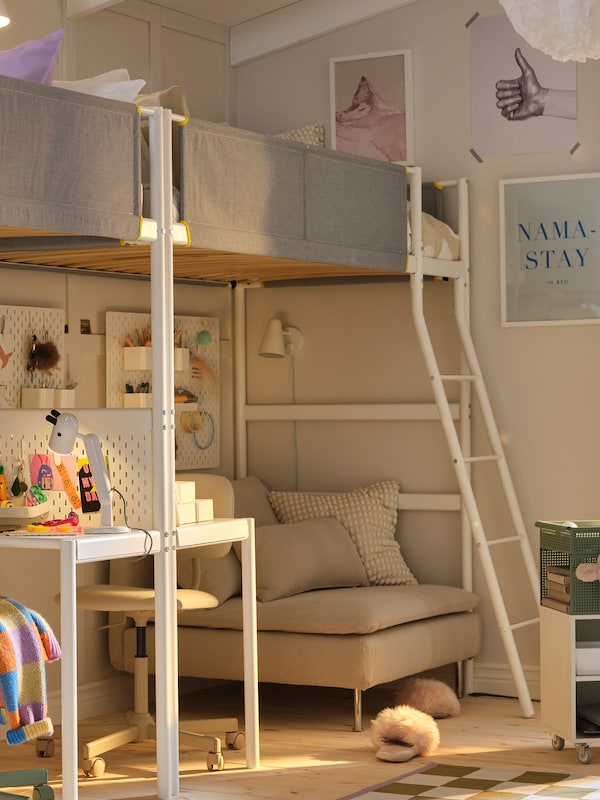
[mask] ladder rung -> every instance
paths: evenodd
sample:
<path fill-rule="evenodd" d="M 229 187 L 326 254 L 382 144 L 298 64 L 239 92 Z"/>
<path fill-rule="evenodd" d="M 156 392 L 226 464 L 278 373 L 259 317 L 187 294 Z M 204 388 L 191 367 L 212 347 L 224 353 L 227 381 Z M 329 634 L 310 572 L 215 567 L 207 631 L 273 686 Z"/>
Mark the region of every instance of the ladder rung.
<path fill-rule="evenodd" d="M 531 625 L 539 623 L 539 617 L 534 617 L 517 623 L 511 624 L 511 630 L 513 630 Z"/>
<path fill-rule="evenodd" d="M 473 374 L 440 374 L 440 379 L 448 381 L 474 381 L 480 376 Z"/>
<path fill-rule="evenodd" d="M 499 538 L 488 540 L 487 541 L 488 546 L 513 542 L 522 540 L 521 537 L 517 535 L 507 537 Z"/>
<path fill-rule="evenodd" d="M 470 456 L 464 457 L 464 463 L 482 462 L 491 461 L 496 461 L 501 460 L 502 456 L 498 454 L 493 454 L 489 455 L 475 456 Z"/>

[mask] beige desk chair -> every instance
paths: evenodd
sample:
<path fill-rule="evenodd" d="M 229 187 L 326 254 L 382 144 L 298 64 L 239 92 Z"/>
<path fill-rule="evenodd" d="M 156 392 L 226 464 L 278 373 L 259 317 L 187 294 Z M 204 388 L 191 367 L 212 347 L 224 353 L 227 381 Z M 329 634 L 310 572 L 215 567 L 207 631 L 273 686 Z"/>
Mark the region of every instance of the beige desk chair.
<path fill-rule="evenodd" d="M 156 724 L 149 711 L 148 680 L 149 675 L 146 642 L 147 623 L 154 618 L 155 593 L 152 588 L 109 584 L 77 587 L 77 603 L 83 610 L 117 612 L 133 620 L 136 632 L 136 650 L 134 662 L 134 709 L 127 714 L 128 726 L 83 744 L 83 770 L 87 777 L 98 777 L 104 773 L 105 765 L 102 755 L 122 745 L 156 738 Z M 245 736 L 238 728 L 238 721 L 235 717 L 203 720 L 187 720 L 180 723 L 180 742 L 207 751 L 207 769 L 223 770 L 224 766 L 221 739 L 211 734 L 217 731 L 225 731 L 225 742 L 230 749 L 241 750 L 245 744 Z M 219 476 L 203 476 L 203 497 L 213 497 L 215 518 L 233 516 L 233 501 L 231 484 Z M 213 595 L 195 589 L 177 589 L 177 611 L 216 607 L 218 603 Z M 201 548 L 202 558 L 223 557 L 232 545 L 227 543 Z"/>

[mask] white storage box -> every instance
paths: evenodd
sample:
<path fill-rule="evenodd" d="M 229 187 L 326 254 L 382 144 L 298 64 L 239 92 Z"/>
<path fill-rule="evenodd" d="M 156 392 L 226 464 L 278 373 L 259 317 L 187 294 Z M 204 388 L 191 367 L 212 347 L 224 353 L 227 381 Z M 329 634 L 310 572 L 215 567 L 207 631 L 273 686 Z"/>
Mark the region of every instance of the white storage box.
<path fill-rule="evenodd" d="M 151 393 L 125 393 L 122 395 L 123 399 L 123 408 L 151 408 L 153 402 Z"/>
<path fill-rule="evenodd" d="M 196 511 L 196 522 L 200 522 L 209 521 L 214 519 L 214 515 L 213 500 L 209 498 L 209 499 L 195 499 Z"/>
<path fill-rule="evenodd" d="M 189 370 L 190 360 L 190 352 L 188 348 L 182 348 L 176 347 L 174 350 L 174 367 L 175 371 L 185 371 Z"/>
<path fill-rule="evenodd" d="M 176 504 L 177 525 L 195 524 L 196 520 L 196 505 L 194 500 L 193 502 L 181 503 Z"/>
<path fill-rule="evenodd" d="M 600 641 L 592 641 L 588 642 L 576 642 L 576 675 L 600 675 Z"/>
<path fill-rule="evenodd" d="M 175 481 L 175 498 L 177 503 L 194 503 L 196 498 L 195 493 L 196 490 L 194 481 Z"/>
<path fill-rule="evenodd" d="M 54 394 L 55 390 L 52 388 L 39 388 L 21 387 L 21 407 L 25 409 L 52 409 L 54 406 Z"/>
<path fill-rule="evenodd" d="M 152 347 L 125 347 L 123 350 L 123 370 L 142 370 L 146 371 L 152 369 Z"/>
<path fill-rule="evenodd" d="M 68 409 L 76 407 L 75 398 L 75 389 L 55 389 L 53 395 L 54 408 L 61 409 L 68 408 Z"/>

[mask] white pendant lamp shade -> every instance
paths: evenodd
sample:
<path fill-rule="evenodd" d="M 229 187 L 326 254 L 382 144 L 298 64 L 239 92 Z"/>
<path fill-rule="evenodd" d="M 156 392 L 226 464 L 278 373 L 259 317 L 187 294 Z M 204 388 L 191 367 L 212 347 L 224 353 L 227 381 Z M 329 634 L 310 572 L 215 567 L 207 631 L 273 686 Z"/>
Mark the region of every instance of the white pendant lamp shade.
<path fill-rule="evenodd" d="M 0 0 L 0 28 L 5 27 L 10 24 L 10 18 L 8 14 L 4 0 Z"/>
<path fill-rule="evenodd" d="M 600 0 L 499 0 L 516 32 L 522 36 L 531 46 L 559 61 L 571 60 L 580 62 L 600 58 Z"/>

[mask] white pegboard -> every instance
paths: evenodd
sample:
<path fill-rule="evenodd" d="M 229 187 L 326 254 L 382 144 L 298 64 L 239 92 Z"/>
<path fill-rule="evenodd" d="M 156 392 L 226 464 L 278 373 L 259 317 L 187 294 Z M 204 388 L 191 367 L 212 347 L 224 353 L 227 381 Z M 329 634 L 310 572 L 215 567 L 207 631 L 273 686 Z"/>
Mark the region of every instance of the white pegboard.
<path fill-rule="evenodd" d="M 21 408 L 21 387 L 64 387 L 64 311 L 60 309 L 0 305 L 0 408 Z M 39 342 L 52 341 L 56 346 L 61 357 L 57 365 L 49 375 L 38 370 L 27 371 L 27 360 L 34 334 Z"/>
<path fill-rule="evenodd" d="M 130 526 L 148 528 L 152 525 L 152 445 L 151 410 L 131 410 L 99 409 L 95 410 L 77 410 L 80 433 L 94 432 L 98 437 L 106 460 L 112 486 L 122 493 L 127 503 L 127 518 Z M 23 459 L 28 466 L 31 455 L 49 454 L 48 443 L 52 428 L 43 410 L 22 410 L 0 410 L 0 461 L 6 474 L 9 488 L 17 474 L 19 461 Z M 63 518 L 72 510 L 65 491 L 47 491 L 50 506 L 48 514 L 50 518 Z M 114 505 L 115 525 L 124 524 L 122 500 L 115 494 Z M 100 514 L 80 515 L 83 526 L 100 525 Z M 79 438 L 73 451 L 76 456 L 86 456 L 83 444 Z M 24 477 L 27 484 L 31 485 L 29 471 L 26 465 Z M 0 509 L 0 524 L 3 522 Z"/>
<path fill-rule="evenodd" d="M 201 469 L 218 467 L 220 460 L 220 433 L 219 318 L 175 315 L 174 320 L 175 330 L 180 331 L 182 348 L 189 350 L 189 368 L 175 371 L 175 387 L 182 387 L 197 397 L 197 403 L 175 403 L 176 421 L 176 469 Z M 126 338 L 141 346 L 141 332 L 151 328 L 151 315 L 141 313 L 108 311 L 106 315 L 106 404 L 108 408 L 123 408 L 127 383 L 136 390 L 143 382 L 150 385 L 149 395 L 136 395 L 136 401 L 151 405 L 152 369 L 124 369 L 123 362 Z"/>

